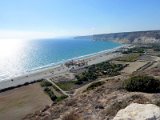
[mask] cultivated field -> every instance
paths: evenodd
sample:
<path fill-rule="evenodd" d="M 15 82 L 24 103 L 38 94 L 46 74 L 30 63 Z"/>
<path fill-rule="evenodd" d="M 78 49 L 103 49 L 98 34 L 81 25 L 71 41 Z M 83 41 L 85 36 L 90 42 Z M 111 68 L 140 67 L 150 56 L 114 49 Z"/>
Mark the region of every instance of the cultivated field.
<path fill-rule="evenodd" d="M 137 62 L 133 62 L 129 63 L 128 67 L 124 68 L 125 69 L 121 71 L 124 73 L 131 74 L 137 70 L 141 67 L 145 65 L 146 64 L 148 63 L 146 62 L 145 62 L 135 61 Z"/>
<path fill-rule="evenodd" d="M 46 106 L 44 105 L 49 105 L 52 103 L 49 97 L 44 93 L 42 88 L 41 87 L 39 83 L 36 83 L 21 87 L 11 90 L 1 93 L 0 94 L 0 120 L 18 120 L 22 119 L 26 115 L 30 113 L 34 113 L 34 112 L 44 108 Z"/>

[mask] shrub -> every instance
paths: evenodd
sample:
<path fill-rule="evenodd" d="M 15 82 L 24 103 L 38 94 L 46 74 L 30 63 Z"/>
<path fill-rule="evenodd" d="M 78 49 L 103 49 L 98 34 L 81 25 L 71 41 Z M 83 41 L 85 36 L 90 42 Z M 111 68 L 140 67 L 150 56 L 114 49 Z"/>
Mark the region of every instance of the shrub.
<path fill-rule="evenodd" d="M 51 99 L 53 101 L 54 101 L 58 98 L 57 97 L 50 88 L 46 87 L 44 90 L 48 95 Z"/>
<path fill-rule="evenodd" d="M 51 86 L 53 85 L 49 82 L 45 80 L 44 80 L 43 81 L 42 80 L 40 84 L 42 87 L 46 87 Z"/>
<path fill-rule="evenodd" d="M 99 82 L 95 82 L 91 84 L 87 87 L 87 91 L 90 90 L 92 90 L 99 86 L 103 85 L 105 82 L 103 81 L 97 81 Z"/>
<path fill-rule="evenodd" d="M 67 98 L 69 96 L 64 95 L 63 96 L 57 97 L 56 102 L 59 102 Z"/>
<path fill-rule="evenodd" d="M 133 77 L 132 77 L 124 82 L 124 86 L 126 90 L 134 92 L 136 91 L 139 92 L 143 92 L 152 93 L 159 92 L 160 90 L 160 81 L 152 77 L 148 76 L 135 76 Z"/>
<path fill-rule="evenodd" d="M 79 80 L 78 80 L 74 83 L 78 85 L 84 84 L 83 83 L 83 81 Z"/>
<path fill-rule="evenodd" d="M 145 53 L 145 52 L 144 48 L 140 47 L 135 47 L 130 49 L 126 51 L 121 52 L 124 54 L 137 53 Z"/>
<path fill-rule="evenodd" d="M 120 74 L 119 70 L 120 72 L 125 66 L 126 68 L 126 65 L 120 64 L 116 64 L 108 62 L 104 62 L 94 65 L 92 65 L 88 67 L 88 71 L 86 71 L 80 74 L 75 76 L 77 80 L 76 84 L 78 84 L 79 85 L 85 83 L 83 82 L 92 81 L 96 80 L 99 76 L 107 75 L 110 76 L 115 76 Z"/>

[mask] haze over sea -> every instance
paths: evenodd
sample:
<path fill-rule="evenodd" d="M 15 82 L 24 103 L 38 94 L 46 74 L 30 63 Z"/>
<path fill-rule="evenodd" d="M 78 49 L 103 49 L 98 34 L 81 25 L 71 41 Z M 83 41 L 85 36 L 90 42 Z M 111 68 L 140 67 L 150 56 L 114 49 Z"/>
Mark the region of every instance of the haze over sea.
<path fill-rule="evenodd" d="M 39 40 L 19 41 L 13 40 L 12 42 L 10 41 L 1 41 L 0 46 L 0 80 L 1 80 L 13 77 L 18 76 L 27 72 L 28 72 L 40 69 L 45 67 L 54 65 L 60 62 L 67 61 L 65 60 L 71 59 L 90 54 L 95 53 L 106 50 L 121 46 L 121 44 L 108 41 L 107 42 L 101 41 L 94 41 L 90 39 L 77 39 L 69 38 L 67 39 L 47 39 Z"/>

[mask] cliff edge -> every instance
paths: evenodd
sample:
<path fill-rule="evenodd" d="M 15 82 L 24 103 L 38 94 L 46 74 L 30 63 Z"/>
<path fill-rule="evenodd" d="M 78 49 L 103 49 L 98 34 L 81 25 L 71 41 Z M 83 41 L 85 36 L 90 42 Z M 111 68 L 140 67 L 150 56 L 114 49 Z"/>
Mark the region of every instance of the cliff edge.
<path fill-rule="evenodd" d="M 76 37 L 77 38 L 90 38 L 94 40 L 110 41 L 112 41 L 122 43 L 127 43 L 131 44 L 132 43 L 136 44 L 143 43 L 141 44 L 156 43 L 160 43 L 160 30 L 155 30 L 151 31 L 144 31 L 128 32 L 115 33 L 105 34 L 97 34 L 88 36 L 84 36 Z"/>

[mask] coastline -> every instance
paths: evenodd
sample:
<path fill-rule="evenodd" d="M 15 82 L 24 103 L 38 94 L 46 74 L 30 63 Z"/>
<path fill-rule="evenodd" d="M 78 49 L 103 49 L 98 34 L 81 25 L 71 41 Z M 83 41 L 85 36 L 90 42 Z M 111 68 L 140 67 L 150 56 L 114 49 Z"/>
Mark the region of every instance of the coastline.
<path fill-rule="evenodd" d="M 13 88 L 19 86 L 25 85 L 26 84 L 31 83 L 47 78 L 52 77 L 56 75 L 64 73 L 70 70 L 70 69 L 65 66 L 65 62 L 66 63 L 72 60 L 76 61 L 83 60 L 87 62 L 88 62 L 88 66 L 93 65 L 91 64 L 96 64 L 105 61 L 110 60 L 117 57 L 121 56 L 121 52 L 115 52 L 119 50 L 122 48 L 127 48 L 132 45 L 126 44 L 128 45 L 124 45 L 111 49 L 102 51 L 95 53 L 82 56 L 74 58 L 59 62 L 60 63 L 55 64 L 51 64 L 51 66 L 46 66 L 41 68 L 37 70 L 31 71 L 25 74 L 12 78 L 7 79 L 0 81 L 0 90 L 3 91 L 5 89 Z"/>

